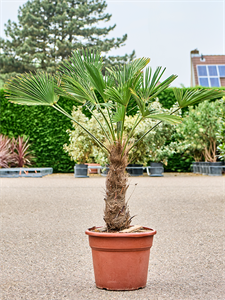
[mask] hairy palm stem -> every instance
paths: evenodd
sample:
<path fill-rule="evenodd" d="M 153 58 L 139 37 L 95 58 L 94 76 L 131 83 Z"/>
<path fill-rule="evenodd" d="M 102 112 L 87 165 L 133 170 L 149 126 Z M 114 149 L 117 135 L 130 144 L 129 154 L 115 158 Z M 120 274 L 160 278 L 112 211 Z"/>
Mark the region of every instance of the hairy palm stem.
<path fill-rule="evenodd" d="M 106 180 L 106 186 L 105 205 L 104 220 L 106 223 L 108 231 L 118 231 L 128 227 L 131 222 L 128 206 L 125 199 L 127 188 L 128 188 L 127 179 L 126 167 L 128 163 L 128 155 L 127 151 L 122 157 L 123 143 L 118 141 L 111 146 L 109 158 L 109 171 Z"/>

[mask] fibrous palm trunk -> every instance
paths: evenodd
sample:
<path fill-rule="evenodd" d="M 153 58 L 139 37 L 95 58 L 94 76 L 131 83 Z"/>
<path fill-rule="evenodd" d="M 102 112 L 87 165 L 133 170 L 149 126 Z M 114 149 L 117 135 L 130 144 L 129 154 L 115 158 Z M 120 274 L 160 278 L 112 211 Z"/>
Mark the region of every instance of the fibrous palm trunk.
<path fill-rule="evenodd" d="M 109 171 L 106 180 L 105 210 L 104 219 L 106 223 L 108 231 L 118 231 L 127 228 L 131 222 L 131 220 L 128 206 L 125 199 L 126 193 L 128 187 L 127 180 L 126 167 L 128 163 L 128 153 L 126 152 L 122 155 L 123 144 L 120 142 L 118 142 L 111 147 L 109 159 Z"/>

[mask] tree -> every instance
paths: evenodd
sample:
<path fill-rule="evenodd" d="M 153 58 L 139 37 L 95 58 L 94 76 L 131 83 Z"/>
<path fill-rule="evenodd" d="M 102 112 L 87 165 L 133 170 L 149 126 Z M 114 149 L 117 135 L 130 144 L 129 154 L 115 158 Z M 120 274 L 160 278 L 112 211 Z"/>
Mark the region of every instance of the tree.
<path fill-rule="evenodd" d="M 18 9 L 18 24 L 9 20 L 6 25 L 5 32 L 7 40 L 0 39 L 0 48 L 3 52 L 0 56 L 0 68 L 2 73 L 9 73 L 13 72 L 22 73 L 39 69 L 49 72 L 54 72 L 59 62 L 69 57 L 72 50 L 83 49 L 94 49 L 100 51 L 105 55 L 113 48 L 118 48 L 123 45 L 127 38 L 126 34 L 119 38 L 113 38 L 109 39 L 105 37 L 114 29 L 116 25 L 102 28 L 96 26 L 101 22 L 105 22 L 109 21 L 112 15 L 104 12 L 107 6 L 106 2 L 101 0 L 30 0 Z M 134 51 L 132 54 L 123 56 L 106 58 L 108 65 L 113 64 L 124 63 L 134 58 Z"/>
<path fill-rule="evenodd" d="M 130 226 L 131 218 L 126 197 L 126 192 L 128 188 L 126 170 L 129 152 L 148 134 L 158 125 L 163 121 L 174 124 L 179 123 L 181 118 L 173 115 L 178 109 L 183 108 L 189 105 L 194 105 L 202 101 L 217 98 L 224 95 L 225 91 L 209 90 L 187 90 L 183 95 L 183 91 L 175 88 L 174 91 L 179 107 L 169 114 L 159 113 L 152 108 L 152 103 L 159 93 L 165 90 L 177 76 L 172 75 L 160 83 L 159 82 L 165 70 L 158 67 L 153 74 L 151 68 L 145 68 L 149 62 L 148 58 L 137 59 L 121 67 L 108 69 L 104 77 L 102 73 L 103 63 L 100 57 L 99 53 L 92 53 L 88 51 L 81 56 L 79 51 L 75 51 L 69 60 L 63 62 L 60 68 L 60 78 L 39 71 L 37 74 L 27 74 L 18 76 L 10 81 L 6 86 L 7 96 L 10 102 L 27 105 L 44 105 L 51 106 L 72 120 L 85 131 L 96 144 L 103 149 L 109 157 L 109 171 L 106 180 L 105 207 L 104 219 L 106 223 L 108 231 L 121 230 Z M 59 95 L 63 95 L 87 107 L 95 118 L 103 132 L 105 137 L 104 142 L 99 139 L 76 119 L 67 112 L 57 103 Z M 127 115 L 127 107 L 133 96 L 134 97 L 139 110 L 134 124 L 127 136 L 124 130 L 125 119 Z M 145 132 L 141 137 L 136 140 L 132 140 L 135 130 L 142 121 L 148 118 L 160 121 Z M 104 120 L 105 126 L 100 122 L 96 116 L 96 112 L 100 112 Z M 101 95 L 103 102 L 99 102 L 97 93 Z M 105 107 L 107 111 L 107 115 L 102 112 Z"/>

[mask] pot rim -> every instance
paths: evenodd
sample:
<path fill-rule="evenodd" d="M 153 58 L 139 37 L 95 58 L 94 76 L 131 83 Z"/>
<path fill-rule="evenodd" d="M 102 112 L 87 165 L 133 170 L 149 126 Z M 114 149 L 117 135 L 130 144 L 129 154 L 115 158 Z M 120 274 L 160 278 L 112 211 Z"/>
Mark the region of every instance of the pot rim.
<path fill-rule="evenodd" d="M 141 237 L 152 236 L 156 234 L 157 232 L 157 231 L 151 228 L 143 226 L 144 229 L 152 230 L 148 232 L 142 232 L 124 233 L 116 233 L 98 232 L 90 231 L 89 229 L 85 231 L 85 234 L 90 235 L 88 236 L 103 237 L 101 238 L 107 237 L 114 238 L 112 237 L 119 238 L 117 237 L 122 238 L 137 237 L 135 238 Z M 101 226 L 97 227 L 95 228 L 101 228 Z"/>

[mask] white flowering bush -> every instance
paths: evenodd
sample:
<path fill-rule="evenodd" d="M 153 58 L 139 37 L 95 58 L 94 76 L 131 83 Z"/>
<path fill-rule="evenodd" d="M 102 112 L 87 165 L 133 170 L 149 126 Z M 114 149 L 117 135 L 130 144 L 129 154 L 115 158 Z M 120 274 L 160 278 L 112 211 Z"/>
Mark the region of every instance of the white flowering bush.
<path fill-rule="evenodd" d="M 165 144 L 171 137 L 174 132 L 174 125 L 161 123 L 153 130 L 136 146 L 132 149 L 129 155 L 129 161 L 146 165 L 149 161 L 162 162 L 166 163 L 168 157 L 173 153 L 173 149 L 170 147 L 166 147 Z M 64 144 L 64 150 L 70 155 L 71 159 L 79 163 L 90 163 L 94 162 L 103 165 L 108 164 L 108 158 L 105 152 L 89 139 L 88 134 L 82 130 L 80 126 L 78 126 L 73 121 L 73 130 L 67 130 L 69 137 L 69 144 Z M 90 119 L 83 114 L 81 108 L 74 107 L 71 115 L 75 118 L 103 143 L 105 142 L 104 134 L 98 122 L 104 125 L 102 114 L 98 113 L 95 114 L 96 118 L 92 116 Z M 146 118 L 142 123 L 137 126 L 135 133 L 131 141 L 131 143 L 140 138 L 147 130 L 155 125 L 158 121 Z M 134 116 L 130 116 L 126 118 L 124 126 L 124 134 L 127 138 L 134 125 L 136 117 Z M 162 107 L 157 98 L 156 101 L 152 104 L 152 108 L 158 113 L 170 113 L 170 110 L 162 108 Z M 172 107 L 171 111 L 177 108 L 176 107 Z M 105 117 L 107 114 L 105 111 Z"/>
<path fill-rule="evenodd" d="M 101 150 L 99 150 L 97 145 L 90 139 L 88 134 L 79 126 L 73 121 L 73 130 L 66 130 L 69 135 L 69 144 L 64 144 L 64 150 L 68 153 L 72 160 L 76 161 L 78 163 L 91 163 L 96 162 L 105 165 L 107 162 L 107 158 L 105 152 Z M 90 119 L 83 114 L 81 107 L 77 107 L 73 106 L 72 117 L 77 119 L 79 123 L 87 128 L 90 132 L 95 133 L 95 136 L 102 142 L 106 141 L 105 140 L 103 132 L 98 123 L 98 121 L 103 122 L 103 116 L 99 113 L 96 114 L 97 118 L 96 119 L 93 117 Z"/>
<path fill-rule="evenodd" d="M 174 153 L 174 148 L 166 146 L 166 142 L 171 139 L 172 133 L 173 135 L 176 126 L 164 123 L 160 123 L 158 126 L 147 135 L 145 137 L 137 146 L 133 148 L 130 154 L 130 160 L 136 163 L 141 164 L 147 165 L 148 161 L 157 162 L 162 162 L 166 165 L 168 157 Z M 147 130 L 155 125 L 157 121 L 150 119 L 146 118 L 136 129 L 134 139 L 140 138 Z M 177 107 L 173 106 L 170 110 L 163 108 L 159 102 L 157 98 L 152 104 L 152 108 L 158 113 L 169 113 L 175 110 Z M 129 115 L 125 123 L 125 129 L 128 134 L 134 124 L 135 118 Z"/>
<path fill-rule="evenodd" d="M 183 122 L 176 127 L 176 132 L 175 139 L 179 141 L 172 146 L 177 149 L 177 151 L 181 153 L 186 153 L 194 158 L 195 161 L 199 161 L 203 160 L 210 162 L 215 162 L 217 159 L 218 132 L 222 121 L 222 100 L 218 100 L 214 102 L 209 102 L 207 101 L 200 104 L 194 109 L 193 107 L 189 107 L 189 111 L 183 120 Z"/>

